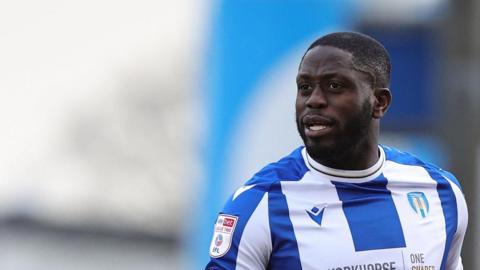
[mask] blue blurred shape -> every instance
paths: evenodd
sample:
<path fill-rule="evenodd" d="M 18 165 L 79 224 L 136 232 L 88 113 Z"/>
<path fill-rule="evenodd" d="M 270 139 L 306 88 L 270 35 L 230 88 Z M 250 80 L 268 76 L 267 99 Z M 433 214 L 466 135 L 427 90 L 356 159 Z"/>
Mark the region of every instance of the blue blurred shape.
<path fill-rule="evenodd" d="M 209 245 L 216 216 L 227 197 L 222 188 L 229 179 L 222 179 L 225 174 L 225 161 L 229 153 L 229 144 L 231 143 L 232 131 L 241 111 L 245 110 L 245 102 L 254 91 L 254 87 L 265 73 L 274 66 L 281 57 L 306 40 L 310 41 L 326 31 L 349 28 L 355 13 L 350 1 L 324 0 L 320 1 L 294 0 L 271 1 L 265 0 L 249 1 L 245 0 L 237 1 L 227 0 L 217 2 L 214 7 L 210 39 L 207 47 L 203 90 L 205 95 L 208 120 L 207 136 L 203 155 L 205 162 L 205 192 L 198 207 L 201 211 L 196 214 L 195 223 L 185 242 L 190 246 L 188 257 L 193 262 L 192 269 L 198 269 L 207 262 Z"/>
<path fill-rule="evenodd" d="M 436 103 L 439 99 L 431 98 L 439 94 L 438 76 L 438 66 L 442 57 L 442 53 L 438 49 L 438 38 L 432 30 L 427 27 L 403 25 L 394 27 L 390 27 L 375 25 L 363 27 L 361 31 L 372 36 L 384 44 L 390 54 L 392 65 L 391 89 L 393 96 L 393 102 L 386 116 L 382 122 L 383 127 L 388 130 L 423 129 L 427 127 L 431 127 L 439 117 L 435 117 L 438 113 L 438 107 Z"/>

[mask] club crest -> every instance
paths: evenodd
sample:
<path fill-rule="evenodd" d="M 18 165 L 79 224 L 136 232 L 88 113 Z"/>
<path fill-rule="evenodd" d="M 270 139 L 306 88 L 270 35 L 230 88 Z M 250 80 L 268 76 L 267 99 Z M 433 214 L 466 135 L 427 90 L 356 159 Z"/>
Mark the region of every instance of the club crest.
<path fill-rule="evenodd" d="M 423 192 L 411 192 L 407 194 L 407 195 L 409 203 L 412 209 L 423 218 L 425 218 L 429 213 L 429 203 L 427 199 L 427 198 Z"/>

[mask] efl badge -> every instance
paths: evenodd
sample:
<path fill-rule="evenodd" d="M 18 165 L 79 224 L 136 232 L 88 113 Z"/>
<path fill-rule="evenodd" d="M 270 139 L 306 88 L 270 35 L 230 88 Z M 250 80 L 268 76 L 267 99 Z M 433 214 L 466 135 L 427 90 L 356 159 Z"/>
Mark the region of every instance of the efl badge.
<path fill-rule="evenodd" d="M 429 211 L 429 204 L 427 199 L 424 193 L 422 192 L 411 192 L 407 194 L 407 195 L 410 205 L 416 213 L 421 215 L 423 219 L 424 218 L 428 215 Z"/>
<path fill-rule="evenodd" d="M 214 227 L 214 233 L 210 248 L 210 256 L 214 258 L 222 257 L 224 255 L 228 252 L 231 246 L 232 241 L 234 232 L 238 219 L 238 217 L 224 214 L 220 214 L 218 217 Z"/>

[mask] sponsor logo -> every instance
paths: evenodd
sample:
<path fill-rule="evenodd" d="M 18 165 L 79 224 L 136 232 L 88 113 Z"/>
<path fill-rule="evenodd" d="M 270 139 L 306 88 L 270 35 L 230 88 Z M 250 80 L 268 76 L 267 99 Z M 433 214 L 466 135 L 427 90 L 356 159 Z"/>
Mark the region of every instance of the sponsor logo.
<path fill-rule="evenodd" d="M 231 218 L 225 218 L 223 222 L 223 226 L 229 227 L 233 227 L 235 223 L 235 219 Z"/>
<path fill-rule="evenodd" d="M 218 258 L 224 256 L 229 250 L 231 246 L 236 225 L 238 221 L 238 217 L 236 216 L 228 215 L 224 214 L 220 214 L 218 217 L 214 227 L 214 234 L 211 242 L 209 255 L 213 258 Z"/>
<path fill-rule="evenodd" d="M 429 265 L 427 264 L 426 255 L 423 253 L 411 253 L 409 257 L 411 265 L 412 266 L 407 269 L 414 270 L 434 270 L 436 269 L 434 265 Z"/>
<path fill-rule="evenodd" d="M 340 266 L 328 268 L 328 270 L 397 270 L 400 268 L 397 268 L 396 263 L 393 261 L 389 262 L 372 263 L 362 264 L 357 264 L 342 266 Z"/>
<path fill-rule="evenodd" d="M 429 203 L 427 199 L 427 198 L 423 192 L 411 192 L 407 194 L 407 195 L 409 203 L 412 209 L 423 218 L 425 218 L 429 213 Z"/>
<path fill-rule="evenodd" d="M 326 205 L 323 205 L 318 207 L 316 206 L 309 210 L 306 210 L 307 213 L 312 220 L 320 226 L 321 226 L 324 211 L 326 207 Z"/>

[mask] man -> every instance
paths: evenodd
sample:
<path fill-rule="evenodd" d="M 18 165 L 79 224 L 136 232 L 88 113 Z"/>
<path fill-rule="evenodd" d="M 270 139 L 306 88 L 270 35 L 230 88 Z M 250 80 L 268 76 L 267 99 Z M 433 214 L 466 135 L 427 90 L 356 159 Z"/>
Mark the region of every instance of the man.
<path fill-rule="evenodd" d="M 378 144 L 380 120 L 386 112 L 392 100 L 389 88 L 390 64 L 388 53 L 382 45 L 372 38 L 362 34 L 346 32 L 329 34 L 315 41 L 307 50 L 300 63 L 297 78 L 296 118 L 298 131 L 305 145 L 280 160 L 265 167 L 232 195 L 219 215 L 214 227 L 214 233 L 210 249 L 210 261 L 205 269 L 250 269 L 295 270 L 299 269 L 346 270 L 420 270 L 463 270 L 460 252 L 467 224 L 466 204 L 458 182 L 453 175 L 410 154 Z"/>

